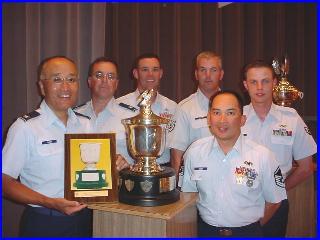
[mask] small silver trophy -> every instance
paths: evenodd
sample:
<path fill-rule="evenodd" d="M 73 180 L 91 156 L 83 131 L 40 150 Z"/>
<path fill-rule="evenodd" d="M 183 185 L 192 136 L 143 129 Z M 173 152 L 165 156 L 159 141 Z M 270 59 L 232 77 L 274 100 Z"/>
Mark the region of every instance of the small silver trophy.
<path fill-rule="evenodd" d="M 138 100 L 140 109 L 140 113 L 134 117 L 122 120 L 126 130 L 127 138 L 127 144 L 128 150 L 136 162 L 131 169 L 125 169 L 120 172 L 119 201 L 128 204 L 144 206 L 157 206 L 172 203 L 179 200 L 179 192 L 176 188 L 176 180 L 175 171 L 169 167 L 162 167 L 157 164 L 156 160 L 163 153 L 165 146 L 166 130 L 165 126 L 170 120 L 160 117 L 154 114 L 151 109 L 151 99 L 154 93 L 153 90 L 146 90 L 139 96 Z"/>
<path fill-rule="evenodd" d="M 279 61 L 275 58 L 272 63 L 272 66 L 277 77 L 279 81 L 279 82 L 275 88 L 274 86 L 273 93 L 273 98 L 276 104 L 279 105 L 283 106 L 290 107 L 292 103 L 293 102 L 299 98 L 302 99 L 304 94 L 292 85 L 290 83 L 288 80 L 289 68 L 289 61 L 287 57 L 284 57 L 284 62 L 283 62 L 280 67 Z"/>

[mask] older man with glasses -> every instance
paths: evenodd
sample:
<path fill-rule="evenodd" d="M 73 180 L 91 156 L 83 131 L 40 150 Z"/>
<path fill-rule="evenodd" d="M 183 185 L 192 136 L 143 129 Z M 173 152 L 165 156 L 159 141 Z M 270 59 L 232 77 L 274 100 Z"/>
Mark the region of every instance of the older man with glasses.
<path fill-rule="evenodd" d="M 125 128 L 121 122 L 122 118 L 130 117 L 130 113 L 124 108 L 118 105 L 114 98 L 114 94 L 117 89 L 119 81 L 118 70 L 118 65 L 114 60 L 104 57 L 99 57 L 90 64 L 88 75 L 88 83 L 91 93 L 91 100 L 73 109 L 77 112 L 89 116 L 93 132 L 99 133 L 112 132 L 116 132 L 116 145 L 118 162 L 126 164 L 123 158 L 125 158 L 131 165 L 135 162 L 130 156 L 127 149 L 126 142 Z"/>

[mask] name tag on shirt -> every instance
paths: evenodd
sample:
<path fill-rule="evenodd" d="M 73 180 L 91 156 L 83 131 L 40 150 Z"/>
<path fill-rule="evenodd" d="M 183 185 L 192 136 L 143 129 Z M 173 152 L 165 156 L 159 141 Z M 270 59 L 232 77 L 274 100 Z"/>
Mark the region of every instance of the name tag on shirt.
<path fill-rule="evenodd" d="M 202 180 L 202 177 L 203 171 L 207 171 L 207 167 L 195 167 L 193 171 L 191 176 L 191 180 L 195 181 Z"/>
<path fill-rule="evenodd" d="M 42 144 L 46 144 L 57 143 L 57 140 L 45 140 L 47 141 L 42 141 Z"/>

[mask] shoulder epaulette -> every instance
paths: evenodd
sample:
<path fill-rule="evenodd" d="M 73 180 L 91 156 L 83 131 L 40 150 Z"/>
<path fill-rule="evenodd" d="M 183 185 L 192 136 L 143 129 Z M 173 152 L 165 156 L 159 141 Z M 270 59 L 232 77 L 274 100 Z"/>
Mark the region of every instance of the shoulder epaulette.
<path fill-rule="evenodd" d="M 128 109 L 134 112 L 138 110 L 138 109 L 132 106 L 121 102 L 120 104 L 119 102 L 119 106 L 120 106 L 124 108 Z"/>
<path fill-rule="evenodd" d="M 86 118 L 90 120 L 91 118 L 88 116 L 75 111 L 74 112 L 77 116 L 81 116 Z"/>
<path fill-rule="evenodd" d="M 81 104 L 72 108 L 74 110 L 79 108 L 85 105 L 86 105 L 86 103 L 82 103 L 84 104 Z"/>
<path fill-rule="evenodd" d="M 36 111 L 33 111 L 29 113 L 24 115 L 25 116 L 23 116 L 19 118 L 25 121 L 25 122 L 29 120 L 38 116 L 40 116 L 40 113 Z"/>

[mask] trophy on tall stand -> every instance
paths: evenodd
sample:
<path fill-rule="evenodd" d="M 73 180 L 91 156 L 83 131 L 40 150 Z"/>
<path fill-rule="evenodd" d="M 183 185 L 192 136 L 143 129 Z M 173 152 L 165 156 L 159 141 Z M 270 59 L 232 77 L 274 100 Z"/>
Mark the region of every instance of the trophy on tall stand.
<path fill-rule="evenodd" d="M 273 98 L 276 104 L 279 105 L 283 106 L 290 107 L 292 103 L 293 102 L 299 98 L 302 99 L 304 94 L 296 88 L 288 81 L 289 67 L 289 61 L 286 56 L 285 58 L 284 56 L 284 62 L 280 65 L 278 60 L 274 59 L 272 63 L 272 66 L 277 77 L 279 81 L 279 82 L 275 88 L 274 86 L 273 93 Z"/>
<path fill-rule="evenodd" d="M 131 155 L 135 160 L 135 164 L 129 169 L 120 170 L 119 201 L 130 205 L 149 206 L 155 206 L 169 204 L 177 201 L 181 198 L 179 192 L 176 188 L 176 177 L 174 169 L 169 167 L 162 167 L 157 164 L 156 160 L 164 151 L 166 139 L 166 129 L 165 125 L 170 121 L 168 119 L 160 117 L 154 114 L 151 109 L 151 101 L 153 94 L 155 94 L 153 90 L 145 90 L 138 98 L 140 113 L 136 116 L 131 118 L 123 119 L 121 123 L 125 126 L 127 137 L 127 147 Z"/>

